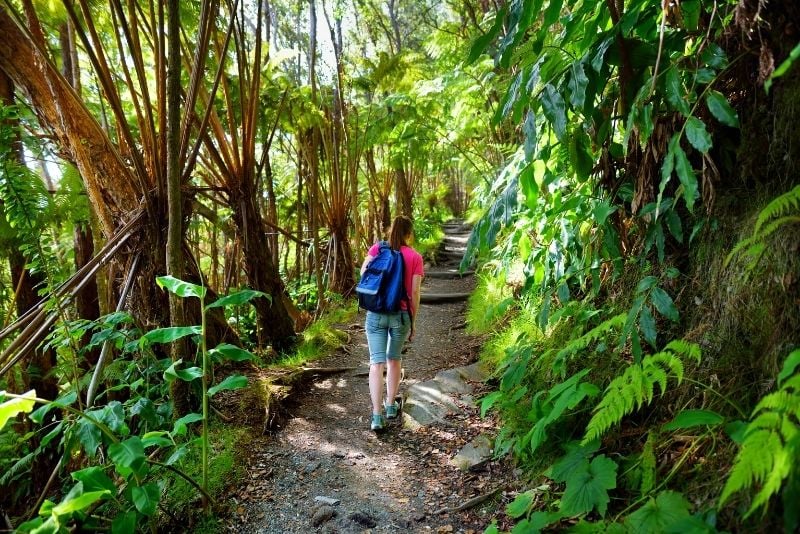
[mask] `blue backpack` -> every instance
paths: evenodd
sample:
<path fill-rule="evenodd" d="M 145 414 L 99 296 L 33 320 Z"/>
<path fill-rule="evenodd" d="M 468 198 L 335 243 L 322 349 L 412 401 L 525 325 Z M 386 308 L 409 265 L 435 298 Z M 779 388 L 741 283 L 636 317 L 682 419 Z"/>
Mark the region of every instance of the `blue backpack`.
<path fill-rule="evenodd" d="M 395 313 L 400 311 L 400 303 L 404 300 L 408 301 L 408 297 L 404 282 L 404 263 L 402 254 L 392 249 L 388 242 L 383 241 L 379 243 L 379 254 L 369 263 L 356 288 L 360 308 L 379 313 Z"/>

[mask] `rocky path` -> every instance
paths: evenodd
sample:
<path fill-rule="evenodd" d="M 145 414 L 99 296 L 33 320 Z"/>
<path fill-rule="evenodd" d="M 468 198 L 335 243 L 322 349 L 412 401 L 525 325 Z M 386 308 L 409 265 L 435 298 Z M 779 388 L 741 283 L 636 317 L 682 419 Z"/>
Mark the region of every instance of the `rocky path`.
<path fill-rule="evenodd" d="M 233 496 L 236 512 L 227 524 L 231 531 L 267 533 L 314 532 L 482 532 L 502 496 L 501 490 L 509 475 L 505 467 L 488 459 L 493 422 L 480 419 L 473 402 L 481 393 L 480 370 L 471 365 L 478 357 L 479 341 L 464 334 L 464 298 L 452 303 L 445 299 L 424 300 L 419 314 L 417 339 L 408 346 L 403 363 L 406 378 L 400 387 L 406 395 L 403 425 L 398 422 L 379 435 L 369 430 L 370 405 L 367 379 L 368 351 L 363 330 L 363 311 L 348 329 L 352 340 L 346 348 L 317 363 L 324 367 L 354 367 L 358 370 L 333 376 L 309 386 L 284 428 L 253 452 L 247 479 Z M 452 278 L 468 229 L 454 223 L 446 228 L 445 252 L 448 264 L 429 268 L 423 286 L 423 296 L 467 295 L 474 284 L 472 277 Z"/>

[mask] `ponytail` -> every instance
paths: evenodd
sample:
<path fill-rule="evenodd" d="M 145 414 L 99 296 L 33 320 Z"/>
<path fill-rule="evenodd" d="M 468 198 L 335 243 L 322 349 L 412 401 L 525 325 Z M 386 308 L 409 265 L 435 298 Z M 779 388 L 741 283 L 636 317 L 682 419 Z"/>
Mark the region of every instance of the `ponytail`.
<path fill-rule="evenodd" d="M 407 246 L 406 238 L 411 235 L 413 228 L 413 224 L 410 218 L 401 214 L 395 218 L 392 224 L 389 234 L 389 242 L 392 249 L 398 251 L 400 250 L 401 246 Z"/>

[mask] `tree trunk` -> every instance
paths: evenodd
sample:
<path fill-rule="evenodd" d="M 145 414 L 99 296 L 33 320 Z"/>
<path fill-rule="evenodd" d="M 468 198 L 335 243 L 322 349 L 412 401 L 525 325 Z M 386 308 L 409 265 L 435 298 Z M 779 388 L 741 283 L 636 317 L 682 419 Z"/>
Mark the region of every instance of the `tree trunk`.
<path fill-rule="evenodd" d="M 257 309 L 257 324 L 259 340 L 270 342 L 276 351 L 281 351 L 291 347 L 295 340 L 293 325 L 283 301 L 284 287 L 269 249 L 262 219 L 258 208 L 255 191 L 250 190 L 249 182 L 242 181 L 242 188 L 235 197 L 230 198 L 234 222 L 241 237 L 244 266 L 250 287 L 267 293 L 271 300 L 264 298 L 253 301 Z"/>
<path fill-rule="evenodd" d="M 88 221 L 84 223 L 76 223 L 74 227 L 73 239 L 74 247 L 74 263 L 77 270 L 87 264 L 94 255 L 94 244 L 91 228 Z M 100 312 L 97 281 L 93 275 L 86 285 L 77 295 L 75 301 L 77 312 L 80 318 L 92 321 L 100 318 Z M 98 347 L 84 352 L 83 368 L 88 370 L 98 362 L 100 351 Z M 81 345 L 86 346 L 91 339 L 91 332 L 85 332 Z"/>
<path fill-rule="evenodd" d="M 405 168 L 402 162 L 399 162 L 395 168 L 395 172 L 396 180 L 395 184 L 396 200 L 396 205 L 397 215 L 404 215 L 408 217 L 412 217 L 412 192 L 410 189 L 408 178 Z"/>

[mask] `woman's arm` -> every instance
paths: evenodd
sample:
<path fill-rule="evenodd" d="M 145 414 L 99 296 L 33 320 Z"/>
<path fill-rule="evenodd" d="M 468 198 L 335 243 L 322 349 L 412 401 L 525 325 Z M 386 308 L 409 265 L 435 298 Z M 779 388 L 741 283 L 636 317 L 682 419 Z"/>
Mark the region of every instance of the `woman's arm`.
<path fill-rule="evenodd" d="M 419 308 L 420 303 L 422 276 L 414 274 L 412 278 L 412 286 L 411 309 L 413 314 L 416 318 Z"/>

